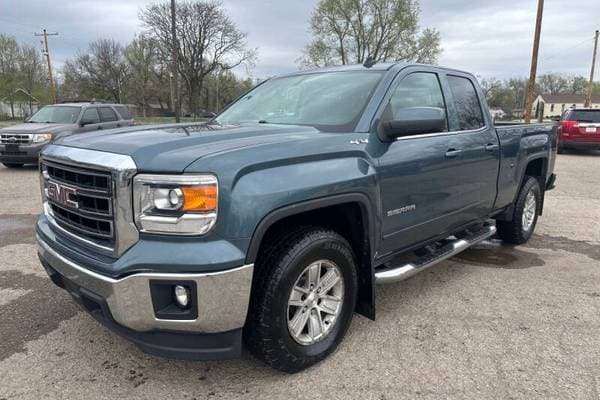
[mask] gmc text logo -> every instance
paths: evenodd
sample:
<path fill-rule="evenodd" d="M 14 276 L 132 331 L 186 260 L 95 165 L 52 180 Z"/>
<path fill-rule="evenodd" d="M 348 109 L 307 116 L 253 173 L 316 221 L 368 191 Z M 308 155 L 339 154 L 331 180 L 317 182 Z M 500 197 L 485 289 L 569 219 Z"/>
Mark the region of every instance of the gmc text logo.
<path fill-rule="evenodd" d="M 66 186 L 53 182 L 49 181 L 47 191 L 48 189 L 48 198 L 52 200 L 57 203 L 74 208 L 78 208 L 78 202 L 72 198 L 76 196 L 77 193 L 75 188 L 70 187 Z"/>

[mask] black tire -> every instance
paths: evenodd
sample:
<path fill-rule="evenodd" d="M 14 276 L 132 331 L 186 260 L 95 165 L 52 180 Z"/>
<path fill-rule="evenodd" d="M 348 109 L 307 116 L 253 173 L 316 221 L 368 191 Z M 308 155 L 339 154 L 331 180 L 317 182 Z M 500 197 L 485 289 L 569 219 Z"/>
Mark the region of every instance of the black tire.
<path fill-rule="evenodd" d="M 23 167 L 24 164 L 20 163 L 3 163 L 4 166 L 8 168 L 19 168 Z"/>
<path fill-rule="evenodd" d="M 254 356 L 276 369 L 291 373 L 300 371 L 318 363 L 334 351 L 343 338 L 350 324 L 356 303 L 357 289 L 357 277 L 355 257 L 350 245 L 345 239 L 332 230 L 315 227 L 303 227 L 280 237 L 268 244 L 260 253 L 255 264 L 255 273 L 253 287 L 247 321 L 244 330 L 244 339 L 247 347 Z M 334 262 L 341 272 L 344 293 L 342 305 L 336 320 L 325 337 L 313 344 L 300 344 L 292 336 L 288 328 L 288 302 L 292 289 L 307 266 L 316 261 L 322 259 Z"/>
<path fill-rule="evenodd" d="M 515 203 L 513 218 L 511 221 L 497 221 L 497 231 L 498 235 L 504 242 L 514 244 L 524 244 L 530 239 L 535 229 L 541 205 L 542 195 L 540 184 L 538 179 L 533 177 L 526 177 Z M 523 215 L 525 212 L 526 201 L 530 191 L 535 198 L 535 213 L 532 224 L 527 228 L 523 223 Z"/>

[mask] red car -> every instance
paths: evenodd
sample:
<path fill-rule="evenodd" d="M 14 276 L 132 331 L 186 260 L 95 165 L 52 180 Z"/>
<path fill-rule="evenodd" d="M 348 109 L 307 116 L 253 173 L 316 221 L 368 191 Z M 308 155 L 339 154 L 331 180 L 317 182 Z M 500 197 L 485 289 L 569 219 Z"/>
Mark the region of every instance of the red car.
<path fill-rule="evenodd" d="M 586 150 L 600 150 L 600 109 L 572 109 L 565 112 L 561 120 L 561 124 L 558 129 L 559 141 L 558 152 L 563 153 L 565 149 Z"/>

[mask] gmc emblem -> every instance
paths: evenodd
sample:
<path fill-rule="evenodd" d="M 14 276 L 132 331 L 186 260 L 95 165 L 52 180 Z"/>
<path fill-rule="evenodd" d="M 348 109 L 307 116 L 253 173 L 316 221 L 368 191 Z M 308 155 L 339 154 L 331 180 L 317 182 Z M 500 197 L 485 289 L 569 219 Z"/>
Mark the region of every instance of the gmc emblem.
<path fill-rule="evenodd" d="M 47 190 L 48 198 L 60 204 L 74 208 L 78 208 L 78 202 L 72 198 L 76 196 L 77 192 L 75 188 L 70 187 L 66 186 L 53 182 L 49 181 Z"/>

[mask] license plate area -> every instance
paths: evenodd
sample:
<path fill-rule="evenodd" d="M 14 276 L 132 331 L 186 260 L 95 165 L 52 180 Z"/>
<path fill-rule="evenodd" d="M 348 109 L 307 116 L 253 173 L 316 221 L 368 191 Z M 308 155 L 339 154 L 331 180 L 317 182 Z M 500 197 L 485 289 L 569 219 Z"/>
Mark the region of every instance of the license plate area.
<path fill-rule="evenodd" d="M 596 133 L 597 129 L 596 127 L 586 127 L 586 128 L 585 132 L 588 133 Z"/>
<path fill-rule="evenodd" d="M 18 144 L 6 144 L 5 147 L 5 153 L 18 153 L 20 152 L 20 148 Z"/>

